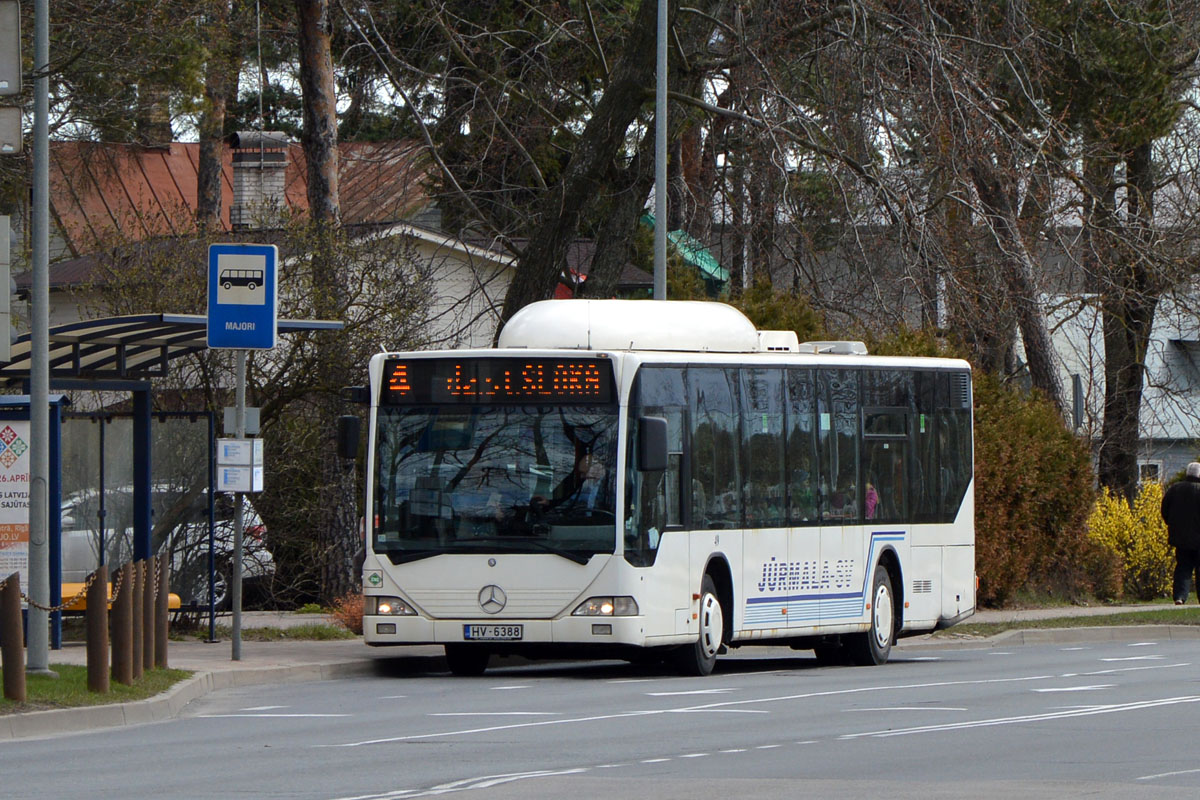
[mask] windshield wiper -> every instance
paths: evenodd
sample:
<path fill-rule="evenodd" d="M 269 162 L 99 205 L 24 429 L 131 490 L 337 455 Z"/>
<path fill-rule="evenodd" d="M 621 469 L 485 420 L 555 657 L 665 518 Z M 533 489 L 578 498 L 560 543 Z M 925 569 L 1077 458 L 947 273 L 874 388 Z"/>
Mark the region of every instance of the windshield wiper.
<path fill-rule="evenodd" d="M 393 564 L 406 563 L 445 554 L 445 550 L 415 550 L 389 549 L 387 550 L 377 550 L 375 554 L 387 556 Z"/>
<path fill-rule="evenodd" d="M 587 564 L 590 559 L 597 552 L 582 553 L 560 548 L 543 541 L 529 537 L 502 538 L 498 537 L 487 537 L 473 540 L 472 545 L 484 545 L 490 547 L 496 547 L 507 550 L 518 550 L 523 547 L 529 546 L 544 552 L 562 557 L 582 565 Z"/>

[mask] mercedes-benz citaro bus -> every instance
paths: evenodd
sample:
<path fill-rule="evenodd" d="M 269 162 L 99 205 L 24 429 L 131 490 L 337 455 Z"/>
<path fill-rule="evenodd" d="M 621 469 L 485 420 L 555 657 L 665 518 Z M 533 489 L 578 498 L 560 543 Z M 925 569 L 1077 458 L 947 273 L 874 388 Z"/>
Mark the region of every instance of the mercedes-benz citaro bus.
<path fill-rule="evenodd" d="M 716 302 L 552 300 L 526 306 L 503 327 L 496 349 L 380 353 L 369 363 L 371 391 L 364 633 L 369 645 L 443 644 L 450 669 L 458 675 L 482 674 L 493 654 L 670 660 L 684 674 L 706 675 L 726 649 L 762 643 L 812 650 L 822 662 L 883 664 L 896 638 L 940 629 L 970 616 L 975 608 L 971 372 L 964 360 L 870 356 L 860 342 L 799 342 L 792 332 L 759 331 L 738 310 Z"/>

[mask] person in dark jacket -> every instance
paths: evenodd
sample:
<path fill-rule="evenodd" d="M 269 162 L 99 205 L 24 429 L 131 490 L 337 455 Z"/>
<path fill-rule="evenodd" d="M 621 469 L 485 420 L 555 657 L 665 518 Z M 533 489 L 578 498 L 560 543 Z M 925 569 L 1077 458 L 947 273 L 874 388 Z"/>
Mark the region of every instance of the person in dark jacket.
<path fill-rule="evenodd" d="M 1194 575 L 1200 575 L 1200 497 L 1200 462 L 1192 462 L 1187 465 L 1184 479 L 1167 488 L 1161 504 L 1161 514 L 1168 528 L 1168 543 L 1176 549 L 1176 564 L 1173 577 L 1173 588 L 1175 604 L 1180 606 L 1186 602 L 1191 592 Z M 1197 591 L 1200 596 L 1200 581 L 1197 581 Z"/>

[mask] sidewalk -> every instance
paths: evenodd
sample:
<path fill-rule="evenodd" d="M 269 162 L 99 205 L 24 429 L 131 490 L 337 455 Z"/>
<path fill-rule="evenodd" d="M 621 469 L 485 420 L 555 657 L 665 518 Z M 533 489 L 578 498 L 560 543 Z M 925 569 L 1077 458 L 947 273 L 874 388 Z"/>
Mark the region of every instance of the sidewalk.
<path fill-rule="evenodd" d="M 378 674 L 406 675 L 445 671 L 442 646 L 370 648 L 358 638 L 346 640 L 253 642 L 243 640 L 240 660 L 232 661 L 232 643 L 228 640 L 212 643 L 195 640 L 169 642 L 168 657 L 170 667 L 192 671 L 193 675 L 161 695 L 139 702 L 0 715 L 0 741 L 44 737 L 95 729 L 161 721 L 176 716 L 190 702 L 215 690 L 259 684 L 309 681 Z M 897 648 L 1008 646 L 1050 642 L 1108 641 L 1125 638 L 1200 638 L 1200 627 L 1166 625 L 1027 630 L 1013 630 L 988 639 L 936 639 L 926 636 L 901 639 Z M 1063 617 L 1085 617 L 1164 607 L 1147 604 L 1123 606 L 1075 606 L 1031 609 L 979 611 L 968 620 L 975 622 L 1008 622 Z M 287 627 L 330 621 L 324 614 L 303 615 L 280 612 L 248 612 L 243 615 L 243 630 L 259 627 Z M 86 648 L 82 642 L 73 642 L 50 654 L 50 664 L 86 664 Z M 732 651 L 728 657 L 770 657 L 771 647 L 750 647 Z M 779 652 L 790 658 L 796 652 L 782 647 Z M 218 624 L 229 626 L 230 617 L 221 617 Z"/>

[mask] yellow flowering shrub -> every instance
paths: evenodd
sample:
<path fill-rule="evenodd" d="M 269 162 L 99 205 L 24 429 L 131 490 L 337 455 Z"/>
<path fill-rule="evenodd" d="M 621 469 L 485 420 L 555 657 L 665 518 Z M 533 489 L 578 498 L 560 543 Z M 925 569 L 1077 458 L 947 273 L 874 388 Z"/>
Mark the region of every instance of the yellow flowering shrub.
<path fill-rule="evenodd" d="M 1155 482 L 1143 484 L 1131 507 L 1123 496 L 1113 494 L 1105 487 L 1088 520 L 1088 535 L 1095 542 L 1118 557 L 1124 568 L 1124 591 L 1128 595 L 1144 601 L 1168 595 L 1171 589 L 1173 555 L 1167 543 L 1167 530 L 1160 514 L 1163 487 Z"/>

